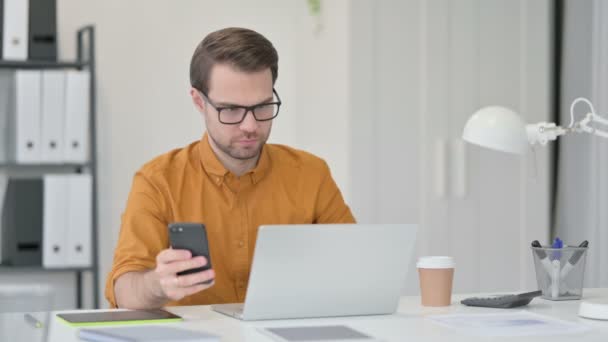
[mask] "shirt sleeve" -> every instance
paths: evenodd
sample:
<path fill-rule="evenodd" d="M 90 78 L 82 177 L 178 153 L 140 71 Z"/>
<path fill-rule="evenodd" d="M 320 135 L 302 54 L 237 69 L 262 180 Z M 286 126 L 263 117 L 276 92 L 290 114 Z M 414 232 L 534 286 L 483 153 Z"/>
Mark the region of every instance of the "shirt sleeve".
<path fill-rule="evenodd" d="M 317 198 L 315 212 L 315 223 L 323 224 L 324 223 L 355 223 L 355 219 L 352 214 L 350 209 L 345 202 L 339 189 L 332 176 L 329 168 L 326 162 L 324 160 L 321 169 L 323 174 Z"/>
<path fill-rule="evenodd" d="M 122 216 L 122 220 L 120 232 L 114 255 L 113 265 L 106 282 L 105 295 L 111 306 L 117 307 L 114 290 L 115 279 L 128 272 L 149 270 L 154 268 L 156 264 L 156 257 L 159 252 L 167 248 L 169 244 L 168 239 L 166 211 L 165 201 L 159 188 L 139 171 L 134 178 L 126 209 Z"/>

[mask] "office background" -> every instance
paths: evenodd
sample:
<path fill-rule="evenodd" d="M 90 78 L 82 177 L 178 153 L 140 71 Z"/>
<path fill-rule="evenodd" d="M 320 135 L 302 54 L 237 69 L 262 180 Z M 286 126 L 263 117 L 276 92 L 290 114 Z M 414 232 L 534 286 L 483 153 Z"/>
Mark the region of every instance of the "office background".
<path fill-rule="evenodd" d="M 605 271 L 608 265 L 608 250 L 602 247 L 608 245 L 608 182 L 606 178 L 608 171 L 608 142 L 604 139 L 590 139 L 583 135 L 573 135 L 561 140 L 559 144 L 559 156 L 556 168 L 557 172 L 557 197 L 555 214 L 556 220 L 555 233 L 570 241 L 579 241 L 586 239 L 593 242 L 596 247 L 589 255 L 587 262 L 586 284 L 600 286 L 608 285 L 608 275 Z M 566 1 L 564 15 L 564 47 L 562 55 L 563 61 L 559 118 L 564 123 L 570 123 L 569 103 L 578 96 L 585 96 L 593 101 L 596 111 L 604 117 L 608 115 L 608 23 L 608 4 L 604 1 Z M 578 114 L 582 115 L 580 108 Z"/>
<path fill-rule="evenodd" d="M 600 23 L 601 13 L 608 14 L 608 6 L 601 1 L 509 0 L 322 0 L 319 14 L 312 14 L 307 0 L 229 0 L 225 1 L 169 0 L 56 0 L 60 59 L 75 57 L 74 32 L 84 25 L 95 24 L 97 37 L 97 131 L 99 190 L 99 252 L 101 289 L 110 266 L 124 207 L 134 172 L 152 157 L 200 138 L 204 127 L 199 114 L 193 108 L 188 93 L 188 65 L 195 46 L 208 32 L 230 25 L 254 28 L 272 41 L 280 54 L 277 88 L 285 105 L 274 124 L 271 140 L 311 151 L 327 160 L 337 182 L 360 222 L 420 222 L 417 254 L 447 254 L 456 257 L 455 292 L 480 292 L 526 290 L 536 288 L 529 245 L 531 240 L 547 241 L 557 233 L 573 244 L 587 237 L 595 247 L 608 238 L 601 228 L 607 217 L 600 211 L 608 195 L 608 187 L 600 175 L 606 174 L 606 142 L 588 136 L 572 137 L 521 158 L 466 145 L 459 138 L 466 119 L 479 107 L 492 104 L 510 106 L 529 122 L 546 121 L 565 120 L 570 101 L 577 96 L 589 96 L 599 113 L 607 113 L 608 45 L 598 34 L 608 37 L 608 23 Z M 50 281 L 57 290 L 56 308 L 74 307 L 72 274 L 46 274 L 0 274 L 0 282 Z M 608 274 L 600 275 L 602 250 L 591 247 L 587 286 L 608 285 Z M 417 275 L 411 273 L 403 293 L 417 293 Z M 564 23 L 559 25 L 557 12 L 563 7 Z M 555 37 L 563 36 L 563 55 Z M 91 278 L 86 278 L 85 289 L 91 291 Z M 559 195 L 554 211 L 554 191 Z M 557 181 L 553 186 L 552 177 L 555 169 Z"/>

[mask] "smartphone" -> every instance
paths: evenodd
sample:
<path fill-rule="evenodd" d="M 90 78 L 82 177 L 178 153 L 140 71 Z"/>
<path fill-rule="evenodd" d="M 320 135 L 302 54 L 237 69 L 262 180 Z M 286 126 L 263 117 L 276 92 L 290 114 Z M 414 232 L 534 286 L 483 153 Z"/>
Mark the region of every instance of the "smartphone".
<path fill-rule="evenodd" d="M 173 249 L 179 249 L 190 250 L 192 257 L 203 256 L 207 259 L 207 264 L 202 267 L 186 270 L 178 273 L 178 275 L 185 275 L 204 271 L 212 268 L 211 263 L 209 246 L 206 232 L 205 225 L 200 223 L 176 223 L 170 223 L 168 226 L 169 232 L 170 244 Z M 213 280 L 208 281 L 203 283 L 209 283 Z"/>

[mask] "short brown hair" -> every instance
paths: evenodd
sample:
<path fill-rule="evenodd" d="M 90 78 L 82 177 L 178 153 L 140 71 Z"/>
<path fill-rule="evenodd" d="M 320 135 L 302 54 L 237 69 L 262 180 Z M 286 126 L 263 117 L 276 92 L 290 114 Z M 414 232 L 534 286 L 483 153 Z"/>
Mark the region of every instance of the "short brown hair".
<path fill-rule="evenodd" d="M 252 30 L 232 27 L 219 30 L 208 34 L 196 48 L 192 57 L 190 67 L 190 82 L 193 87 L 207 94 L 209 90 L 208 87 L 209 77 L 212 67 L 217 63 L 228 63 L 240 71 L 249 72 L 255 72 L 270 68 L 272 75 L 272 80 L 274 85 L 278 75 L 278 54 L 271 42 L 262 35 Z"/>

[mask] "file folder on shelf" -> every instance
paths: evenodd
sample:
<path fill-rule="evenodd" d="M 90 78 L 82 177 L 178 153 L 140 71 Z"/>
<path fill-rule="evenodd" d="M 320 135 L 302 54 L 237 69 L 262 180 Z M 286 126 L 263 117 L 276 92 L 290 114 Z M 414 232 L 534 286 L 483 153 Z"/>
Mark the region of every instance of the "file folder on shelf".
<path fill-rule="evenodd" d="M 68 244 L 67 261 L 68 266 L 75 267 L 90 267 L 92 264 L 92 177 L 88 174 L 77 174 L 68 176 L 67 228 L 67 240 Z"/>
<path fill-rule="evenodd" d="M 89 147 L 90 83 L 90 73 L 87 71 L 79 71 L 71 70 L 66 73 L 65 103 L 64 154 L 64 161 L 76 163 L 86 163 L 89 158 Z"/>
<path fill-rule="evenodd" d="M 3 57 L 3 51 L 4 31 L 4 0 L 0 0 L 0 59 L 4 58 Z"/>
<path fill-rule="evenodd" d="M 43 180 L 43 252 L 42 264 L 46 268 L 59 268 L 66 267 L 67 257 L 67 215 L 68 209 L 67 205 L 68 201 L 68 179 L 66 175 L 44 175 Z"/>
<path fill-rule="evenodd" d="M 11 111 L 10 108 L 12 104 L 13 88 L 14 84 L 12 72 L 4 70 L 0 70 L 0 164 L 9 161 L 10 157 L 9 149 L 12 148 L 10 141 L 11 137 L 15 135 L 10 133 L 15 128 L 11 126 L 11 122 L 9 115 Z"/>
<path fill-rule="evenodd" d="M 29 0 L 28 57 L 31 60 L 38 60 L 57 61 L 56 21 L 56 0 Z"/>
<path fill-rule="evenodd" d="M 64 174 L 60 175 L 44 175 L 43 243 L 43 264 L 44 268 L 90 267 L 92 263 L 92 178 L 90 174 Z"/>
<path fill-rule="evenodd" d="M 8 60 L 26 60 L 28 55 L 28 27 L 29 5 L 29 0 L 3 0 L 3 13 L 2 22 L 3 26 L 2 31 L 3 36 L 2 41 L 2 58 Z"/>
<path fill-rule="evenodd" d="M 7 178 L 3 203 L 1 208 L 2 214 L 2 262 L 14 266 L 27 265 L 40 265 L 42 256 L 42 231 L 43 219 L 42 215 L 43 205 L 43 183 L 41 178 Z"/>
<path fill-rule="evenodd" d="M 41 143 L 41 162 L 57 163 L 63 161 L 63 145 L 65 86 L 65 72 L 61 70 L 44 70 L 42 73 L 42 88 L 41 93 L 42 97 L 41 116 L 41 130 L 42 134 Z"/>
<path fill-rule="evenodd" d="M 41 124 L 40 120 L 41 94 L 41 72 L 36 70 L 17 70 L 8 74 L 12 75 L 13 93 L 9 95 L 8 119 L 13 121 L 9 128 L 9 135 L 14 134 L 14 137 L 9 136 L 9 151 L 13 157 L 11 159 L 19 163 L 39 163 L 41 158 Z"/>
<path fill-rule="evenodd" d="M 3 253 L 2 249 L 3 243 L 3 226 L 2 219 L 4 204 L 5 199 L 7 190 L 8 182 L 8 176 L 5 174 L 0 173 L 0 264 L 2 264 Z"/>
<path fill-rule="evenodd" d="M 40 79 L 40 71 L 32 70 L 0 70 L 0 162 L 10 161 L 26 163 L 38 163 L 41 155 L 40 148 Z"/>

